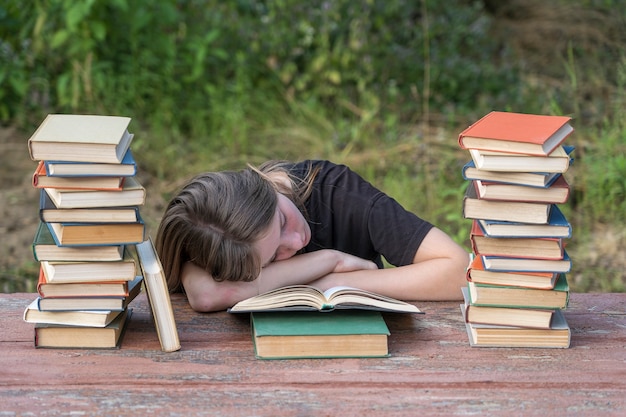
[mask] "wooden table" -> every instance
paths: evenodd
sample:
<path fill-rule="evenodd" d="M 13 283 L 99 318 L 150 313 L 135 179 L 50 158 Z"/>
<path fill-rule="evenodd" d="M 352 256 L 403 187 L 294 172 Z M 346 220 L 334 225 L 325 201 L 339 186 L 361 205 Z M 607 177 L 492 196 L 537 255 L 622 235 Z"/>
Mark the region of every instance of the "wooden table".
<path fill-rule="evenodd" d="M 162 353 L 145 296 L 141 294 L 131 305 L 135 311 L 120 350 L 78 350 L 34 349 L 33 344 L 33 325 L 22 321 L 22 312 L 35 294 L 0 294 L 1 349 L 0 354 L 0 415 L 146 416 L 151 415 L 186 416 L 291 416 L 494 415 L 585 416 L 626 415 L 626 294 L 573 294 L 565 315 L 573 331 L 570 349 L 470 348 L 457 302 L 418 302 L 425 315 L 386 315 L 391 333 L 389 341 L 391 357 L 380 359 L 336 359 L 263 361 L 254 358 L 248 316 L 223 313 L 199 314 L 191 311 L 182 295 L 172 298 L 183 349 L 173 353 Z"/>

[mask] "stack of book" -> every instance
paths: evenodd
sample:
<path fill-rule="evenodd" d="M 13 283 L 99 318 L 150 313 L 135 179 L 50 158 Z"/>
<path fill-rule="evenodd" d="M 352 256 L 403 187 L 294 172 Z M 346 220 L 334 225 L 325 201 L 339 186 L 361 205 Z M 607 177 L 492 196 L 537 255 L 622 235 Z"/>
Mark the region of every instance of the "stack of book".
<path fill-rule="evenodd" d="M 558 206 L 569 199 L 570 188 L 564 174 L 570 167 L 572 147 L 563 144 L 573 131 L 569 117 L 525 114 L 504 112 L 491 112 L 459 134 L 459 145 L 470 152 L 471 160 L 463 167 L 463 176 L 469 182 L 463 201 L 463 216 L 472 220 L 470 235 L 473 256 L 467 271 L 468 286 L 462 289 L 465 301 L 461 306 L 471 346 L 532 347 L 569 347 L 571 333 L 562 311 L 568 306 L 569 290 L 566 274 L 571 270 L 571 261 L 564 246 L 564 240 L 572 236 L 571 226 Z"/>
<path fill-rule="evenodd" d="M 423 314 L 415 305 L 367 291 L 348 287 L 334 287 L 322 292 L 315 287 L 304 285 L 294 285 L 276 289 L 241 301 L 228 310 L 231 313 L 251 313 L 252 337 L 256 358 L 263 359 L 336 358 L 345 357 L 389 357 L 388 341 L 389 331 L 381 312 Z"/>
<path fill-rule="evenodd" d="M 32 245 L 34 257 L 40 264 L 38 296 L 24 311 L 24 320 L 35 324 L 35 347 L 84 348 L 113 348 L 119 346 L 122 334 L 131 312 L 127 304 L 140 292 L 143 278 L 134 245 L 145 241 L 145 226 L 138 209 L 145 202 L 145 190 L 135 177 L 136 167 L 130 147 L 134 135 L 127 130 L 131 118 L 111 116 L 52 114 L 47 116 L 28 141 L 30 157 L 39 163 L 33 175 L 33 186 L 40 190 L 40 222 Z"/>

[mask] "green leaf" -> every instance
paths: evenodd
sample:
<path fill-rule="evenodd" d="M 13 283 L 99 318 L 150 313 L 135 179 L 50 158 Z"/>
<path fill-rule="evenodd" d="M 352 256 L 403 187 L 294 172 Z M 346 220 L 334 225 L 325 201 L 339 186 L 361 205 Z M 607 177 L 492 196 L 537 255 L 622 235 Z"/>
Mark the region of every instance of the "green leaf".
<path fill-rule="evenodd" d="M 58 48 L 64 45 L 69 37 L 70 33 L 66 30 L 61 30 L 57 32 L 52 36 L 50 43 L 51 48 L 54 49 Z"/>
<path fill-rule="evenodd" d="M 219 48 L 220 49 L 212 49 L 211 54 L 212 52 L 212 55 L 223 60 L 226 60 L 229 56 L 227 52 L 223 49 Z"/>
<path fill-rule="evenodd" d="M 71 102 L 71 97 L 68 97 L 69 93 L 69 87 L 71 79 L 71 73 L 64 73 L 59 76 L 57 80 L 57 93 L 59 100 L 60 105 L 66 105 Z"/>
<path fill-rule="evenodd" d="M 67 26 L 71 29 L 75 29 L 82 20 L 83 20 L 87 13 L 89 5 L 86 5 L 81 2 L 77 2 L 71 5 L 67 11 L 65 18 Z"/>
<path fill-rule="evenodd" d="M 207 45 L 219 38 L 220 32 L 218 29 L 213 29 L 215 30 L 212 30 L 205 35 L 204 40 L 205 44 Z"/>
<path fill-rule="evenodd" d="M 335 70 L 330 70 L 326 72 L 326 78 L 332 83 L 338 86 L 341 82 L 341 75 L 339 71 Z"/>
<path fill-rule="evenodd" d="M 107 30 L 106 29 L 106 25 L 102 22 L 93 22 L 89 25 L 93 33 L 96 40 L 101 41 L 105 39 Z"/>

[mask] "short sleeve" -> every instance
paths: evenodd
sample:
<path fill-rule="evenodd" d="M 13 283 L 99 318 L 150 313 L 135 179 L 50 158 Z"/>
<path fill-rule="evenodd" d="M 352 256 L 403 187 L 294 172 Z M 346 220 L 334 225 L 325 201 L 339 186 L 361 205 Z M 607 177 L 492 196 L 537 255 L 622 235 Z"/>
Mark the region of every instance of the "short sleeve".
<path fill-rule="evenodd" d="M 426 235 L 433 228 L 432 224 L 420 218 L 413 213 L 406 210 L 394 199 L 382 193 L 373 201 L 368 218 L 368 226 L 370 237 L 376 252 L 380 253 L 391 265 L 400 266 L 411 264 L 419 247 Z"/>
<path fill-rule="evenodd" d="M 412 263 L 416 252 L 432 225 L 402 207 L 398 202 L 375 187 L 344 165 L 339 165 L 326 161 L 314 161 L 313 167 L 318 168 L 319 172 L 315 180 L 312 193 L 304 206 L 312 233 L 312 240 L 304 250 L 308 252 L 325 248 L 334 249 L 377 262 L 382 267 L 381 255 L 392 265 L 400 266 Z"/>

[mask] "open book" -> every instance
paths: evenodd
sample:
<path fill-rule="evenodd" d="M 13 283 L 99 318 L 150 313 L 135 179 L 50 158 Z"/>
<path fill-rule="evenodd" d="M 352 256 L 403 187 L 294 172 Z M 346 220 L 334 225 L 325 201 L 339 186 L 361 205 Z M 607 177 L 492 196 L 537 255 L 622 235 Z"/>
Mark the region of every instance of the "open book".
<path fill-rule="evenodd" d="M 294 285 L 280 288 L 243 300 L 227 310 L 232 313 L 244 313 L 262 311 L 284 311 L 288 310 L 295 311 L 331 311 L 335 309 L 358 309 L 410 313 L 422 313 L 416 306 L 402 301 L 363 290 L 344 286 L 331 288 L 323 292 L 315 287 L 304 285 Z"/>

